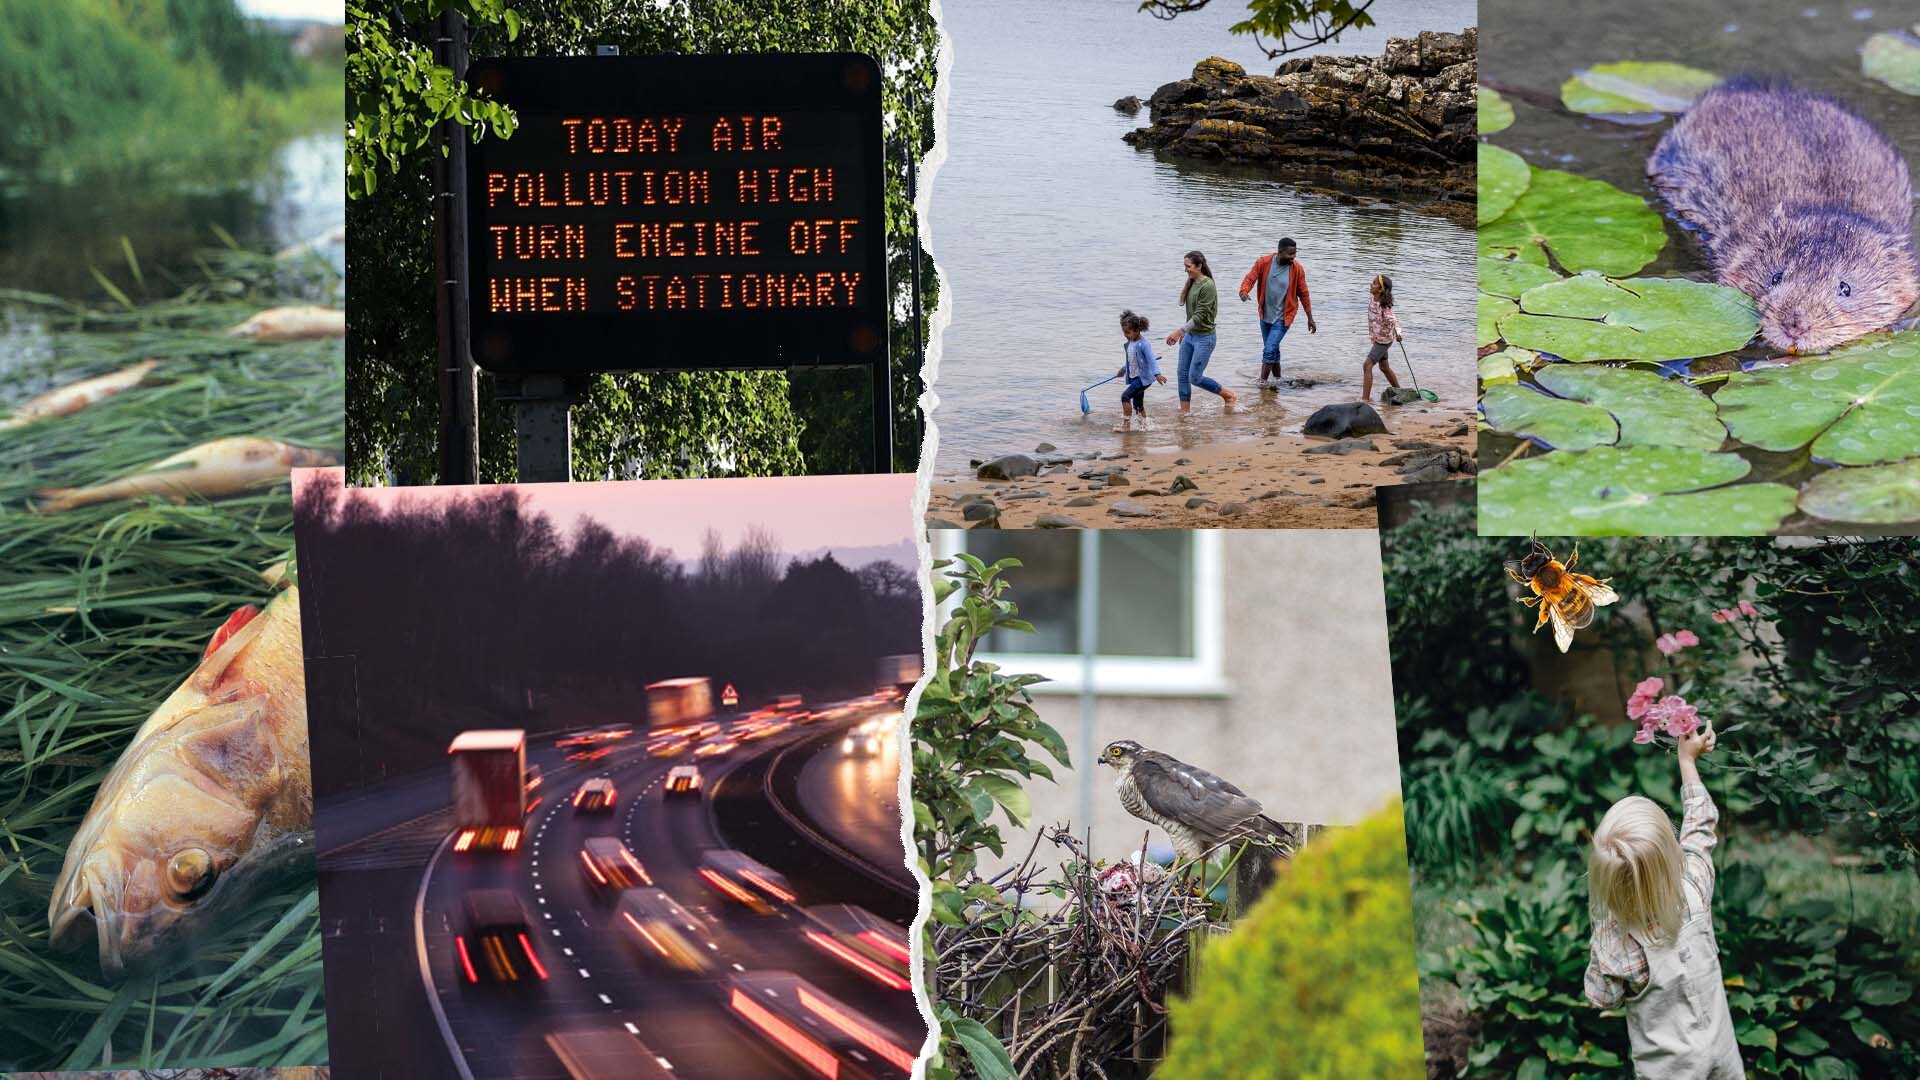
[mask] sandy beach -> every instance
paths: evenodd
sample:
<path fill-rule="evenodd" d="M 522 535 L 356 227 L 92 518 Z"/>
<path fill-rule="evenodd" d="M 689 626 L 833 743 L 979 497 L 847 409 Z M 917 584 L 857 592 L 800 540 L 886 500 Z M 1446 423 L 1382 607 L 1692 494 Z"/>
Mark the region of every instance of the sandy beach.
<path fill-rule="evenodd" d="M 1216 442 L 1205 440 L 1208 417 L 1197 408 L 1192 417 L 1194 446 L 1148 446 L 1140 435 L 1108 435 L 1101 449 L 1040 444 L 1024 453 L 1042 464 L 1037 475 L 1009 479 L 935 478 L 931 486 L 927 519 L 930 527 L 1073 528 L 1373 528 L 1376 487 L 1456 478 L 1473 465 L 1472 424 L 1460 407 L 1434 404 L 1379 408 L 1390 433 L 1335 440 L 1282 431 Z M 1169 416 L 1161 427 L 1181 423 Z"/>

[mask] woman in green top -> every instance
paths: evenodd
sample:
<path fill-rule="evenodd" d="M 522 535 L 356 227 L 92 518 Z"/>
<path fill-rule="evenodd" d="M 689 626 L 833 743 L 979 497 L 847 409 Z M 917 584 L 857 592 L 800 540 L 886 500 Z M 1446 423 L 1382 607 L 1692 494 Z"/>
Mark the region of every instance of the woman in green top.
<path fill-rule="evenodd" d="M 1196 250 L 1186 253 L 1184 264 L 1187 280 L 1180 295 L 1188 320 L 1168 336 L 1165 343 L 1179 346 L 1178 375 L 1178 390 L 1181 412 L 1190 411 L 1192 387 L 1196 386 L 1219 395 L 1229 407 L 1237 400 L 1237 394 L 1204 375 L 1204 371 L 1217 343 L 1215 327 L 1218 306 L 1216 286 L 1205 256 L 1201 251 Z"/>

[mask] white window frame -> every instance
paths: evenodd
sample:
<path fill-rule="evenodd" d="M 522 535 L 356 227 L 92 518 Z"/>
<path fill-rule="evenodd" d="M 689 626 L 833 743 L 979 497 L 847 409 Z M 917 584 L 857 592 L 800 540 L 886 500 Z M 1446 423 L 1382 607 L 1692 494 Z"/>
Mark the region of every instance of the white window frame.
<path fill-rule="evenodd" d="M 1095 656 L 1093 664 L 1093 688 L 1100 696 L 1175 697 L 1225 697 L 1233 690 L 1224 670 L 1224 602 L 1222 534 L 1220 530 L 1189 530 L 1192 543 L 1193 657 L 1135 657 Z M 1078 653 L 983 653 L 979 655 L 1008 671 L 1041 674 L 1049 680 L 1029 688 L 1036 695 L 1077 695 L 1082 691 L 1083 661 Z M 931 529 L 934 558 L 949 558 L 966 549 L 964 530 Z M 1017 576 L 1013 596 L 1018 601 Z"/>

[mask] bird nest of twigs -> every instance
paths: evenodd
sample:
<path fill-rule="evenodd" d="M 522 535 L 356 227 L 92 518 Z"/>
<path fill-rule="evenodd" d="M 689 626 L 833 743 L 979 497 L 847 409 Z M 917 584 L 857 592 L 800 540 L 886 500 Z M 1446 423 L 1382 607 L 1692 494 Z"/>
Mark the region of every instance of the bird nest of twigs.
<path fill-rule="evenodd" d="M 1145 1075 L 1165 1047 L 1165 999 L 1184 986 L 1196 942 L 1204 935 L 1226 930 L 1224 906 L 1207 898 L 1227 871 L 1202 859 L 1165 868 L 1142 859 L 1111 864 L 1091 859 L 1081 842 L 1063 827 L 1042 830 L 1023 862 L 989 882 L 1012 904 L 976 906 L 965 926 L 936 926 L 933 936 L 937 961 L 932 996 L 985 1025 L 1001 1039 L 1021 1077 L 1124 1077 Z M 1035 859 L 1043 842 L 1066 850 L 1069 858 L 1057 867 L 1043 867 Z"/>

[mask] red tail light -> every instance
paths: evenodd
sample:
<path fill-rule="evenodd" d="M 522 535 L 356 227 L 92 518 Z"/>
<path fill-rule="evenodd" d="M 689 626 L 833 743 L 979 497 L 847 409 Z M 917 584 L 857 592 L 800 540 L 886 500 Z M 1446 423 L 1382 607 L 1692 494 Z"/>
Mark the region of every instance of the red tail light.
<path fill-rule="evenodd" d="M 596 865 L 587 852 L 583 850 L 580 855 L 584 865 L 599 884 L 603 885 L 607 884 L 607 878 Z"/>
<path fill-rule="evenodd" d="M 792 903 L 796 898 L 794 894 L 778 887 L 751 871 L 741 871 L 742 877 L 771 895 L 785 902 Z"/>
<path fill-rule="evenodd" d="M 891 989 L 898 990 L 910 990 L 910 984 L 893 973 L 848 948 L 832 938 L 815 931 L 807 930 L 804 936 L 821 948 Z"/>
<path fill-rule="evenodd" d="M 900 1069 L 911 1072 L 915 1057 L 894 1045 L 881 1035 L 824 999 L 801 987 L 797 993 L 801 1004 Z"/>
<path fill-rule="evenodd" d="M 502 849 L 508 851 L 514 850 L 519 840 L 521 833 L 520 829 L 512 828 L 507 830 L 502 842 Z"/>
<path fill-rule="evenodd" d="M 857 937 L 903 962 L 910 962 L 910 951 L 899 942 L 877 931 L 867 930 L 859 933 Z"/>
<path fill-rule="evenodd" d="M 741 990 L 737 988 L 732 991 L 731 1007 L 746 1019 L 793 1053 L 823 1076 L 837 1079 L 839 1063 L 831 1052 L 798 1030 L 775 1016 L 750 998 Z"/>
<path fill-rule="evenodd" d="M 622 912 L 622 916 L 639 934 L 645 941 L 664 957 L 670 957 L 668 950 L 641 924 L 629 913 Z"/>
<path fill-rule="evenodd" d="M 461 832 L 455 842 L 454 847 L 455 852 L 464 852 L 470 848 L 476 836 L 476 830 L 466 829 Z"/>
<path fill-rule="evenodd" d="M 522 932 L 518 936 L 519 941 L 529 961 L 540 979 L 544 981 L 548 978 L 548 973 L 537 957 L 532 948 L 526 933 Z"/>
<path fill-rule="evenodd" d="M 740 887 L 725 877 L 703 867 L 699 872 L 700 876 L 728 895 L 741 902 L 751 905 L 757 905 L 761 903 L 758 897 Z"/>
<path fill-rule="evenodd" d="M 477 973 L 471 961 L 467 947 L 463 937 L 456 936 L 457 949 L 460 961 L 469 983 L 478 983 Z"/>

